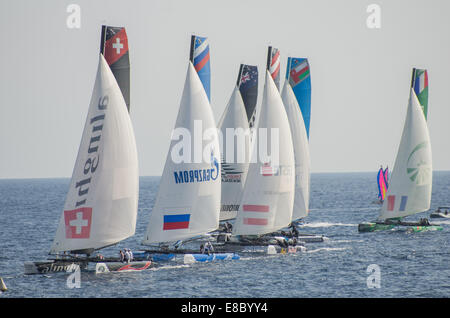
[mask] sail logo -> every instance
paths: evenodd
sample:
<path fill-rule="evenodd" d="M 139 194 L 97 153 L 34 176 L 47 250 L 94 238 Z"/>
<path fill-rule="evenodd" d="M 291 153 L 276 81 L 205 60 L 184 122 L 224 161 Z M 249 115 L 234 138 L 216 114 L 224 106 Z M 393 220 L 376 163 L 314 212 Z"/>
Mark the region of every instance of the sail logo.
<path fill-rule="evenodd" d="M 92 208 L 88 207 L 84 207 L 78 209 L 72 210 L 68 210 L 64 211 L 64 214 L 66 238 L 73 239 L 85 239 L 90 237 L 90 233 L 92 217 Z"/>
<path fill-rule="evenodd" d="M 213 153 L 210 155 L 212 156 L 211 163 L 212 168 L 204 169 L 197 169 L 178 171 L 174 171 L 175 184 L 183 183 L 189 183 L 202 182 L 215 181 L 219 174 L 219 164 L 217 158 L 214 157 Z"/>
<path fill-rule="evenodd" d="M 388 199 L 387 208 L 388 211 L 394 211 L 396 200 L 396 196 L 394 195 L 390 195 L 386 198 Z M 400 204 L 397 210 L 402 212 L 406 210 L 407 200 L 408 202 L 408 196 L 400 196 Z M 398 200 L 397 201 L 398 203 Z"/>
<path fill-rule="evenodd" d="M 416 146 L 410 154 L 407 160 L 407 164 L 406 171 L 409 179 L 417 185 L 426 185 L 430 183 L 432 171 L 431 164 L 427 162 L 428 156 L 427 152 L 428 142 L 422 142 Z"/>
<path fill-rule="evenodd" d="M 86 197 L 89 191 L 89 186 L 93 175 L 98 167 L 100 159 L 98 152 L 102 134 L 103 126 L 103 122 L 106 116 L 105 111 L 101 113 L 96 115 L 89 120 L 89 124 L 93 125 L 90 138 L 88 147 L 87 152 L 88 157 L 83 166 L 82 164 L 81 166 L 83 174 L 83 178 L 75 183 L 75 188 L 78 189 L 78 200 L 75 205 L 75 208 L 86 204 Z M 99 98 L 98 106 L 98 110 L 102 111 L 106 110 L 109 100 L 108 94 Z"/>
<path fill-rule="evenodd" d="M 260 174 L 263 176 L 273 176 L 292 175 L 292 167 L 290 166 L 282 166 L 270 165 L 269 163 L 265 163 L 261 166 L 260 170 Z"/>
<path fill-rule="evenodd" d="M 266 216 L 270 211 L 270 206 L 268 205 L 260 205 L 248 204 L 244 204 L 242 208 L 244 212 L 253 214 L 251 218 L 249 214 L 245 214 L 249 216 L 247 216 L 243 218 L 243 224 L 245 225 L 249 225 L 264 226 L 268 224 L 268 219 Z M 259 214 L 260 213 L 265 213 L 263 214 Z"/>
<path fill-rule="evenodd" d="M 241 82 L 241 84 L 245 83 L 250 80 L 250 74 L 247 72 L 246 74 L 242 75 Z"/>
<path fill-rule="evenodd" d="M 163 230 L 170 230 L 185 229 L 189 228 L 190 216 L 190 214 L 177 214 L 175 215 L 164 215 L 163 224 Z"/>
<path fill-rule="evenodd" d="M 124 27 L 120 31 L 115 34 L 105 42 L 104 56 L 108 64 L 108 65 L 112 65 L 124 55 L 128 52 L 128 41 L 126 32 Z M 108 32 L 113 32 L 113 29 L 108 29 Z"/>

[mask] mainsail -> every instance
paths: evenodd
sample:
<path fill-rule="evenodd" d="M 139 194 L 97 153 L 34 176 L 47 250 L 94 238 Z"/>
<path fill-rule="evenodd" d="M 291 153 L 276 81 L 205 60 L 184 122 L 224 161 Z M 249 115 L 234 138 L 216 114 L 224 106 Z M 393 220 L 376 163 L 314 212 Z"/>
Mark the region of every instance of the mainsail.
<path fill-rule="evenodd" d="M 241 63 L 240 67 L 236 85 L 238 87 L 244 104 L 249 127 L 252 128 L 255 123 L 256 113 L 256 109 L 258 90 L 258 71 L 257 66 L 242 64 Z"/>
<path fill-rule="evenodd" d="M 388 190 L 378 219 L 383 220 L 393 218 L 398 218 L 428 210 L 430 206 L 432 185 L 432 166 L 431 145 L 426 120 L 420 103 L 413 88 L 411 88 L 408 108 L 402 136 L 397 155 Z"/>
<path fill-rule="evenodd" d="M 233 229 L 233 235 L 253 235 L 270 233 L 278 230 L 288 225 L 291 221 L 294 199 L 294 188 L 295 184 L 294 171 L 294 154 L 289 122 L 278 90 L 268 70 L 266 70 L 265 85 L 259 119 L 257 123 L 258 139 L 261 139 L 261 132 L 266 130 L 268 137 L 267 143 L 272 145 L 271 138 L 275 138 L 279 154 L 279 162 L 261 162 L 261 158 L 250 161 L 247 179 L 240 206 Z M 278 130 L 278 139 L 277 141 L 273 130 Z M 258 142 L 254 142 L 252 147 L 257 147 Z M 271 149 L 273 155 L 275 149 Z"/>
<path fill-rule="evenodd" d="M 280 65 L 281 67 L 280 60 L 280 51 L 276 48 L 269 46 L 268 48 L 267 65 L 267 69 L 269 72 L 278 90 L 280 89 Z"/>
<path fill-rule="evenodd" d="M 203 86 L 209 101 L 210 101 L 210 51 L 208 42 L 207 37 L 200 37 L 192 34 L 191 38 L 190 59 L 197 73 Z"/>
<path fill-rule="evenodd" d="M 413 68 L 412 75 L 412 80 L 411 87 L 413 88 L 416 95 L 423 110 L 426 119 L 427 119 L 428 103 L 428 74 L 426 69 L 419 69 Z"/>
<path fill-rule="evenodd" d="M 290 72 L 287 72 L 286 78 L 282 92 L 282 98 L 288 119 L 292 137 L 295 160 L 295 192 L 294 205 L 292 219 L 294 221 L 307 216 L 309 208 L 310 184 L 310 158 L 309 145 L 305 126 L 298 102 L 292 88 Z"/>
<path fill-rule="evenodd" d="M 189 62 L 186 79 L 177 119 L 154 207 L 151 212 L 143 244 L 149 245 L 153 243 L 173 242 L 179 240 L 183 240 L 212 231 L 218 228 L 219 220 L 221 193 L 221 182 L 219 141 L 215 122 L 208 99 L 199 77 L 192 63 Z M 196 148 L 201 150 L 202 158 L 195 158 Z M 194 156 L 194 161 L 191 156 L 191 148 Z M 178 137 L 183 140 L 179 141 L 174 139 Z"/>
<path fill-rule="evenodd" d="M 124 27 L 115 27 L 102 25 L 100 51 L 106 60 L 119 86 L 125 100 L 128 111 L 130 111 L 130 65 L 128 43 L 127 35 Z"/>
<path fill-rule="evenodd" d="M 250 133 L 248 119 L 246 112 L 239 85 L 242 82 L 238 81 L 237 85 L 233 91 L 231 98 L 219 122 L 218 127 L 221 132 L 223 140 L 222 145 L 222 182 L 221 205 L 220 220 L 226 220 L 235 218 L 240 204 L 241 197 L 245 184 L 248 169 L 250 145 Z"/>
<path fill-rule="evenodd" d="M 115 78 L 104 57 L 100 54 L 98 70 L 86 121 L 65 204 L 50 252 L 51 254 L 66 251 L 89 254 L 96 250 L 116 243 L 135 234 L 137 212 L 139 183 L 137 152 L 135 138 L 130 118 L 126 108 L 125 101 Z"/>
<path fill-rule="evenodd" d="M 310 68 L 308 60 L 305 58 L 300 58 L 288 57 L 286 77 L 288 79 L 291 86 L 294 94 L 298 102 L 302 114 L 308 139 L 309 139 L 309 135 L 311 114 L 311 87 Z"/>

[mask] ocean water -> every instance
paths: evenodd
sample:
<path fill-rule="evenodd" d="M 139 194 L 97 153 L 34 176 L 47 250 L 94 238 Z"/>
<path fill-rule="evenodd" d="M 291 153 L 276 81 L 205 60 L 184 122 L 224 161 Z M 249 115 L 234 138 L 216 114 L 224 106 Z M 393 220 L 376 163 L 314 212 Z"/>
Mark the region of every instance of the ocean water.
<path fill-rule="evenodd" d="M 98 274 L 81 272 L 80 288 L 69 288 L 67 284 L 69 273 L 59 273 L 44 275 L 24 275 L 24 262 L 46 259 L 61 214 L 70 179 L 0 180 L 0 274 L 9 290 L 0 294 L 0 298 L 82 297 L 181 298 L 193 297 L 208 298 L 321 298 L 325 297 L 352 298 L 360 297 L 405 298 L 417 297 L 431 298 L 450 297 L 450 220 L 431 222 L 443 225 L 444 231 L 416 233 L 393 231 L 370 233 L 357 233 L 357 223 L 375 220 L 380 206 L 372 203 L 377 194 L 375 173 L 336 173 L 332 174 L 311 174 L 311 189 L 310 213 L 300 232 L 325 235 L 328 239 L 322 243 L 309 243 L 305 252 L 287 255 L 259 256 L 247 255 L 236 261 L 222 261 L 186 265 L 175 263 L 139 272 Z M 116 256 L 119 249 L 126 247 L 139 251 L 158 187 L 159 177 L 141 177 L 138 219 L 135 236 L 101 251 L 105 256 Z M 450 172 L 434 172 L 433 179 L 432 205 L 430 211 L 407 218 L 413 221 L 426 216 L 439 205 L 450 205 Z M 369 288 L 367 282 L 374 273 L 367 269 L 374 264 L 379 270 L 379 288 Z"/>

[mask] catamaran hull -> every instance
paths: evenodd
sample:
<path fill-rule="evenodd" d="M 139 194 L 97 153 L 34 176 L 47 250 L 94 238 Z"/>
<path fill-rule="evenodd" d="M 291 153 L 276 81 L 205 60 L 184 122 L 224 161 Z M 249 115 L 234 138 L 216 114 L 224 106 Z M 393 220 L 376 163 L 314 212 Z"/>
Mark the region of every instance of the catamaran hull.
<path fill-rule="evenodd" d="M 135 262 L 131 262 L 127 263 L 119 262 L 110 262 L 96 263 L 96 265 L 95 270 L 96 274 L 102 273 L 115 272 L 121 272 L 140 271 L 148 269 L 151 265 L 152 261 L 139 261 Z"/>
<path fill-rule="evenodd" d="M 25 275 L 36 274 L 46 274 L 51 273 L 66 272 L 70 270 L 75 266 L 79 266 L 80 270 L 86 270 L 88 266 L 88 262 L 84 261 L 49 260 L 47 261 L 35 261 L 25 262 L 24 265 Z"/>
<path fill-rule="evenodd" d="M 207 254 L 185 254 L 184 257 L 184 263 L 186 264 L 198 262 L 209 262 L 217 260 L 236 260 L 240 259 L 240 255 L 233 253 L 214 253 L 209 255 Z"/>
<path fill-rule="evenodd" d="M 383 231 L 387 230 L 398 229 L 404 229 L 408 232 L 417 232 L 434 231 L 438 231 L 444 229 L 440 226 L 436 225 L 399 225 L 393 224 L 373 223 L 370 222 L 366 223 L 362 223 L 358 225 L 358 231 L 362 233 L 367 232 Z"/>

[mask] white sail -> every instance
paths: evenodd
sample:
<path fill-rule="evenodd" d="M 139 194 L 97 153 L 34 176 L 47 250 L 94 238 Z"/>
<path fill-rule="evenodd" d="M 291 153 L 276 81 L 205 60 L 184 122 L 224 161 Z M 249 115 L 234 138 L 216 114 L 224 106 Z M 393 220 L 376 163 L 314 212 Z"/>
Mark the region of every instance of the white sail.
<path fill-rule="evenodd" d="M 212 231 L 218 228 L 221 196 L 221 176 L 219 162 L 220 158 L 219 143 L 216 125 L 207 96 L 200 80 L 191 62 L 189 62 L 186 80 L 174 132 L 180 130 L 189 132 L 193 139 L 188 141 L 186 147 L 180 150 L 180 143 L 187 141 L 172 140 L 167 157 L 154 207 L 151 212 L 146 234 L 142 243 L 146 244 L 168 242 L 183 240 Z M 172 156 L 192 150 L 193 156 L 197 146 L 203 149 L 203 153 L 208 152 L 208 162 L 203 157 L 198 160 L 188 160 L 177 162 Z M 203 140 L 202 136 L 206 131 L 210 131 L 209 140 Z"/>
<path fill-rule="evenodd" d="M 227 220 L 235 218 L 238 210 L 247 175 L 249 159 L 250 141 L 250 132 L 245 107 L 238 87 L 235 87 L 229 102 L 219 122 L 218 127 L 222 135 L 222 164 L 221 168 L 222 176 L 222 183 L 220 220 Z"/>
<path fill-rule="evenodd" d="M 131 122 L 124 99 L 116 80 L 102 54 L 100 55 L 98 71 L 78 154 L 75 164 L 64 208 L 50 253 L 66 251 L 85 251 L 89 253 L 94 249 L 98 249 L 118 242 L 134 234 L 136 224 L 139 182 L 137 152 L 134 133 Z"/>
<path fill-rule="evenodd" d="M 289 123 L 280 94 L 269 72 L 267 70 L 266 75 L 263 99 L 257 124 L 258 134 L 258 142 L 254 141 L 254 147 L 259 146 L 262 130 L 267 129 L 267 135 L 271 137 L 272 128 L 278 129 L 279 162 L 277 166 L 272 162 L 262 162 L 253 158 L 250 163 L 245 187 L 237 217 L 233 229 L 233 235 L 254 235 L 270 233 L 289 225 L 292 216 L 294 197 L 295 175 L 293 143 Z M 253 151 L 253 156 L 258 152 Z M 271 141 L 267 140 L 269 146 Z"/>
<path fill-rule="evenodd" d="M 282 94 L 282 98 L 288 118 L 292 136 L 295 160 L 295 188 L 294 205 L 292 219 L 294 221 L 307 216 L 309 207 L 309 199 L 310 191 L 309 187 L 310 181 L 310 160 L 309 145 L 305 126 L 302 114 L 299 105 L 288 80 L 286 80 L 283 87 Z"/>
<path fill-rule="evenodd" d="M 431 145 L 426 120 L 423 112 L 414 90 L 411 88 L 409 103 L 404 127 L 393 171 L 391 175 L 389 187 L 381 211 L 379 218 L 381 220 L 392 218 L 398 218 L 428 210 L 430 206 L 432 185 L 432 164 Z"/>

